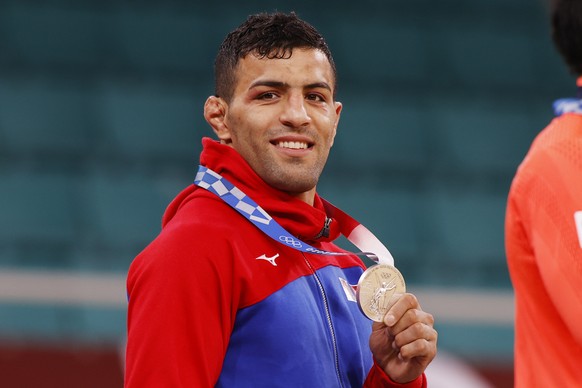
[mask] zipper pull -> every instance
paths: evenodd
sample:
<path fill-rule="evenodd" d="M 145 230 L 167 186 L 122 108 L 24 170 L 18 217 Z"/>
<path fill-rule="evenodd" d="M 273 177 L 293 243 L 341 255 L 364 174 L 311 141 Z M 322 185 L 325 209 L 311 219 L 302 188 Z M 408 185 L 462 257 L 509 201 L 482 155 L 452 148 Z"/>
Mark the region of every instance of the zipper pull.
<path fill-rule="evenodd" d="M 325 238 L 329 237 L 330 233 L 330 225 L 332 221 L 332 218 L 326 216 L 326 217 L 323 228 L 322 229 L 314 238 L 314 240 L 316 240 L 322 237 L 326 237 Z"/>

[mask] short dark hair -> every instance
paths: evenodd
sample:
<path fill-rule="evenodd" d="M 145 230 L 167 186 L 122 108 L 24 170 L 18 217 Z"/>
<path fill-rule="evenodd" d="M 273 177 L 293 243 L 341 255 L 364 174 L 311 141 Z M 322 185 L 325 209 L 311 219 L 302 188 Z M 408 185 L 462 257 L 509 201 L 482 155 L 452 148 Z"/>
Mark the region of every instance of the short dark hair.
<path fill-rule="evenodd" d="M 553 0 L 551 3 L 551 20 L 552 38 L 559 52 L 564 59 L 571 72 L 578 76 L 582 76 L 582 0 Z"/>
<path fill-rule="evenodd" d="M 250 15 L 243 24 L 228 34 L 220 46 L 215 62 L 215 95 L 221 97 L 229 102 L 233 95 L 235 86 L 235 71 L 240 59 L 252 53 L 257 55 L 261 58 L 289 58 L 294 48 L 304 48 L 321 50 L 327 58 L 332 68 L 334 87 L 334 92 L 337 87 L 337 79 L 336 68 L 329 48 L 323 36 L 310 24 L 302 20 L 293 12 L 288 14 L 277 12 L 272 14 L 264 13 Z"/>

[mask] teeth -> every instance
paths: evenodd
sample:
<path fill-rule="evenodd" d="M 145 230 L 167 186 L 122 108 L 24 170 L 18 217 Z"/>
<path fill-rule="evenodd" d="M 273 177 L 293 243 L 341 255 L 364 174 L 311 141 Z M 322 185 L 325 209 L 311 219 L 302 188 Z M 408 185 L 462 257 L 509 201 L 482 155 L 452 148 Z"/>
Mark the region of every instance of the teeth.
<path fill-rule="evenodd" d="M 298 142 L 282 141 L 284 142 L 279 142 L 277 145 L 278 147 L 294 149 L 307 149 L 308 147 L 307 143 L 302 142 Z"/>

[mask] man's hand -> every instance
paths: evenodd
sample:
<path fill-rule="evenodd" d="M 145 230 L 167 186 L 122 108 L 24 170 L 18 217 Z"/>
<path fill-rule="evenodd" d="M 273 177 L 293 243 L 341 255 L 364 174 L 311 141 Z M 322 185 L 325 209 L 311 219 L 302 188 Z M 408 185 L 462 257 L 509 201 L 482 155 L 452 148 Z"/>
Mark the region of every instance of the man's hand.
<path fill-rule="evenodd" d="M 395 383 L 406 383 L 414 380 L 421 375 L 436 355 L 437 349 L 437 331 L 433 328 L 434 320 L 432 315 L 422 310 L 416 297 L 411 293 L 395 294 L 391 300 L 391 306 L 384 317 L 384 321 L 380 323 L 374 321 L 369 343 L 370 348 L 377 363 Z"/>

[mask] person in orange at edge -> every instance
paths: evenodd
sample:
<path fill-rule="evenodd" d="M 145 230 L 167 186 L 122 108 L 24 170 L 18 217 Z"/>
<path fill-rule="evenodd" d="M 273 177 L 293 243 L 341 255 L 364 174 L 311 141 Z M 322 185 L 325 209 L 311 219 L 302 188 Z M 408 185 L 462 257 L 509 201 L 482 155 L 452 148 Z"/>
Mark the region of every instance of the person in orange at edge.
<path fill-rule="evenodd" d="M 558 0 L 551 3 L 552 36 L 556 47 L 571 71 L 577 78 L 578 98 L 566 98 L 554 102 L 555 117 L 533 142 L 525 158 L 519 167 L 510 189 L 506 214 L 505 234 L 507 262 L 515 294 L 515 388 L 546 387 L 582 387 L 582 326 L 579 321 L 582 316 L 582 0 Z"/>
<path fill-rule="evenodd" d="M 332 241 L 355 221 L 322 199 L 315 189 L 333 143 L 343 104 L 335 100 L 336 70 L 328 45 L 316 29 L 292 13 L 254 14 L 224 39 L 215 62 L 216 95 L 207 98 L 203 114 L 219 140 L 204 138 L 196 182 L 177 195 L 164 214 L 161 233 L 132 261 L 127 280 L 129 304 L 125 388 L 196 387 L 427 387 L 424 371 L 436 354 L 437 335 L 432 315 L 422 310 L 416 297 L 409 293 L 394 294 L 382 321 L 372 323 L 359 309 L 348 286 L 356 284 L 366 267 L 355 254 L 333 255 L 341 250 Z M 261 229 L 276 224 L 290 233 L 277 240 Z M 299 251 L 304 242 L 317 251 Z"/>

